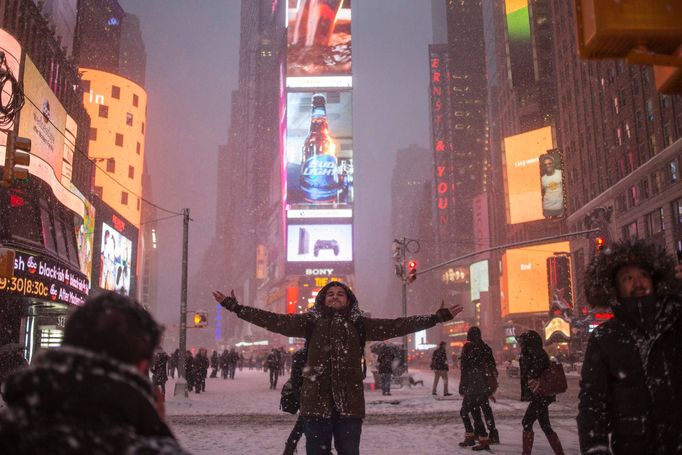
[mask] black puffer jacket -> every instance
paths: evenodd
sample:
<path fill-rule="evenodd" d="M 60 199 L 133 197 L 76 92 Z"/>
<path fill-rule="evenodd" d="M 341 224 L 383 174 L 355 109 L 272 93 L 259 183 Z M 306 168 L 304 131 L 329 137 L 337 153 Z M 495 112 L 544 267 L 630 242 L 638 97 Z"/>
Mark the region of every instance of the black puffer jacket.
<path fill-rule="evenodd" d="M 675 260 L 663 250 L 643 241 L 614 243 L 609 251 L 596 257 L 586 271 L 586 295 L 591 305 L 612 308 L 615 317 L 594 330 L 589 340 L 582 369 L 579 400 L 578 427 L 581 451 L 585 454 L 642 455 L 681 454 L 682 450 L 682 313 L 681 281 L 674 278 Z M 646 271 L 652 279 L 654 294 L 645 297 L 626 299 L 618 298 L 616 290 L 617 271 L 626 265 L 638 267 Z"/>
<path fill-rule="evenodd" d="M 434 351 L 432 355 L 432 359 L 430 367 L 432 370 L 439 371 L 449 371 L 449 368 L 447 358 L 446 351 L 444 347 L 439 347 Z"/>
<path fill-rule="evenodd" d="M 8 407 L 0 416 L 0 453 L 7 454 L 185 454 L 155 409 L 151 382 L 132 367 L 89 351 L 66 347 L 47 352 L 29 368 L 10 377 L 6 385 L 5 399 Z"/>
<path fill-rule="evenodd" d="M 495 392 L 494 387 L 498 375 L 494 358 L 490 347 L 482 340 L 479 327 L 471 327 L 467 334 L 468 343 L 463 346 L 461 357 L 461 377 L 459 389 L 460 395 L 475 395 L 490 396 Z"/>

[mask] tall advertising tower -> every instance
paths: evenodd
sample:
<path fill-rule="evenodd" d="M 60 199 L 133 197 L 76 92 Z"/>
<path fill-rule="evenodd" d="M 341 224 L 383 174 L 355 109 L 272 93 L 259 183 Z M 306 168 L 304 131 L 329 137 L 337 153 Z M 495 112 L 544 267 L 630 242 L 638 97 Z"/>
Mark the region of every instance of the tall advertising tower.
<path fill-rule="evenodd" d="M 311 305 L 318 290 L 333 278 L 352 283 L 354 270 L 353 219 L 354 188 L 353 182 L 352 87 L 351 22 L 350 0 L 289 0 L 287 14 L 286 101 L 281 124 L 284 184 L 283 191 L 287 274 L 290 278 L 286 291 L 286 312 L 293 313 L 304 311 Z"/>

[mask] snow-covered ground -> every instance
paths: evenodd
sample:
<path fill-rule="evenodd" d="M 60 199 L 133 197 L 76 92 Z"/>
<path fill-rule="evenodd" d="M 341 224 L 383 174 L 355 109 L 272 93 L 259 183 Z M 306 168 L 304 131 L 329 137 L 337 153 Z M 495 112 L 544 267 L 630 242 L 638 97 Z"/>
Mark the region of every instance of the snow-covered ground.
<path fill-rule="evenodd" d="M 269 390 L 267 374 L 261 371 L 244 369 L 236 372 L 236 380 L 208 379 L 205 393 L 192 395 L 188 398 L 172 396 L 173 380 L 167 384 L 168 397 L 167 406 L 168 421 L 184 447 L 197 454 L 281 454 L 284 443 L 295 421 L 295 417 L 278 410 L 280 390 Z M 390 397 L 383 396 L 377 391 L 366 390 L 367 414 L 363 428 L 361 451 L 364 455 L 395 454 L 428 455 L 473 453 L 469 448 L 460 448 L 457 444 L 463 437 L 463 427 L 458 413 L 461 401 L 456 394 L 450 399 L 435 400 L 431 394 L 432 374 L 428 371 L 414 371 L 413 375 L 424 380 L 426 386 L 407 389 L 393 389 Z M 501 397 L 493 407 L 502 443 L 491 447 L 494 454 L 521 454 L 521 434 L 520 421 L 527 405 L 509 397 L 517 395 L 518 379 L 501 381 L 501 389 Z M 570 389 L 565 395 L 560 395 L 558 401 L 550 406 L 550 414 L 553 426 L 562 441 L 566 455 L 579 453 L 575 418 L 576 412 L 575 391 Z M 553 453 L 536 423 L 536 439 L 533 454 L 549 454 Z M 450 392 L 457 392 L 457 370 L 450 374 Z M 299 444 L 299 454 L 304 454 L 304 437 Z M 569 387 L 577 387 L 576 381 L 569 381 Z M 280 386 L 287 378 L 280 378 Z"/>

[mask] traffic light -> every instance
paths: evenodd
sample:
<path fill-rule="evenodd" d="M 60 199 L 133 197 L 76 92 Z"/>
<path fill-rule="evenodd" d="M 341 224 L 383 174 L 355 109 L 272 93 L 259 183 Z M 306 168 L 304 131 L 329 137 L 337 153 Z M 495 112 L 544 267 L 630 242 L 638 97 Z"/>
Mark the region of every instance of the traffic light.
<path fill-rule="evenodd" d="M 196 311 L 194 314 L 193 319 L 194 327 L 197 328 L 201 328 L 206 327 L 207 323 L 207 313 L 204 311 Z"/>
<path fill-rule="evenodd" d="M 417 277 L 417 262 L 413 260 L 411 260 L 407 262 L 407 266 L 408 272 L 406 278 L 406 282 L 409 284 L 415 281 Z"/>
<path fill-rule="evenodd" d="M 31 139 L 16 136 L 12 131 L 7 134 L 6 154 L 3 172 L 3 186 L 11 186 L 13 179 L 27 179 L 29 174 L 28 168 L 30 161 Z"/>
<path fill-rule="evenodd" d="M 598 254 L 602 252 L 606 247 L 606 241 L 604 237 L 599 236 L 595 238 L 595 253 Z"/>

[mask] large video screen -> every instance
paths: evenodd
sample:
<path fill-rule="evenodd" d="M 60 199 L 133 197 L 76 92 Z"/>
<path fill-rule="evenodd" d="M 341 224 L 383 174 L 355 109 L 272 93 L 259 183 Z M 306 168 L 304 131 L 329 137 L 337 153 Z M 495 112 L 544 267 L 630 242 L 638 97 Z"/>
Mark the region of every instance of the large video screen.
<path fill-rule="evenodd" d="M 99 287 L 107 290 L 111 290 L 123 295 L 130 295 L 132 255 L 133 242 L 127 238 L 106 223 L 102 223 L 102 234 L 100 260 L 100 266 Z"/>
<path fill-rule="evenodd" d="M 349 262 L 353 260 L 352 224 L 289 224 L 287 228 L 287 262 L 318 262 L 322 263 L 333 262 Z"/>
<path fill-rule="evenodd" d="M 520 134 L 504 138 L 505 160 L 505 188 L 507 208 L 507 219 L 509 223 L 513 224 L 563 216 L 563 182 L 560 157 L 553 147 L 552 127 L 549 126 Z"/>
<path fill-rule="evenodd" d="M 507 250 L 502 257 L 501 298 L 501 313 L 503 317 L 510 314 L 543 312 L 547 314 L 551 307 L 548 274 L 548 259 L 560 255 L 565 255 L 570 249 L 569 242 L 558 242 L 549 244 L 539 245 Z"/>
<path fill-rule="evenodd" d="M 288 0 L 288 12 L 287 16 L 288 28 L 287 77 L 308 78 L 322 76 L 350 76 L 352 67 L 351 50 L 351 15 L 350 0 Z"/>
<path fill-rule="evenodd" d="M 350 91 L 323 92 L 309 92 L 287 93 L 287 129 L 286 152 L 287 174 L 287 204 L 289 209 L 314 208 L 349 208 L 353 201 L 353 151 L 352 128 L 352 95 Z"/>

